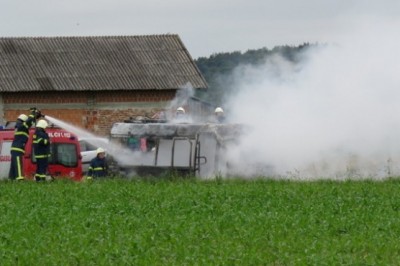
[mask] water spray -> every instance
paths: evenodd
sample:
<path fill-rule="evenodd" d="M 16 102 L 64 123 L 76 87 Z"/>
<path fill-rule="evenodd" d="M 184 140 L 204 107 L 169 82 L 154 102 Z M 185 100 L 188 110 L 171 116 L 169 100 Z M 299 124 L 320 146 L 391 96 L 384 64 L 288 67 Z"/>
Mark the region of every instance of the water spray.
<path fill-rule="evenodd" d="M 131 162 L 136 162 L 141 160 L 143 156 L 140 152 L 135 152 L 127 148 L 120 143 L 116 143 L 111 141 L 105 142 L 99 142 L 99 138 L 104 138 L 104 137 L 96 135 L 86 130 L 61 120 L 55 118 L 51 116 L 46 115 L 46 119 L 51 123 L 72 133 L 76 135 L 80 139 L 85 139 L 85 141 L 96 147 L 100 147 L 105 149 L 107 154 L 111 155 L 113 159 L 117 161 L 119 165 L 123 166 L 124 165 L 128 165 L 133 163 Z"/>

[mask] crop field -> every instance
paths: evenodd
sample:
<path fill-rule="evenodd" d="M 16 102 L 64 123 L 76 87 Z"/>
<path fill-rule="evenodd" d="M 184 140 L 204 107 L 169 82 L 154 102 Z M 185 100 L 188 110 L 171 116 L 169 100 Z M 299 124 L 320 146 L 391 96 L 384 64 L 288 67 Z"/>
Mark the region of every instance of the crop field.
<path fill-rule="evenodd" d="M 27 181 L 21 183 L 4 181 L 0 183 L 0 265 L 339 265 L 398 265 L 400 258 L 400 180 L 394 179 L 379 182 L 369 181 L 317 181 L 313 182 L 258 180 L 214 180 L 210 181 L 188 180 L 122 180 L 115 179 L 86 183 L 59 181 L 41 184 Z"/>

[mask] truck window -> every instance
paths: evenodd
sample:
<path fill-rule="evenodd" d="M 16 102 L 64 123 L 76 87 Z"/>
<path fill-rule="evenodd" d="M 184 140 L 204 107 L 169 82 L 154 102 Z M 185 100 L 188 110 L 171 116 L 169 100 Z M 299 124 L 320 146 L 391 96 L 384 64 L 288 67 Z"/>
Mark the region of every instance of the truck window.
<path fill-rule="evenodd" d="M 76 167 L 78 164 L 77 147 L 75 144 L 67 143 L 51 143 L 50 146 L 51 155 L 49 158 L 49 164 L 55 164 L 62 165 L 68 167 Z M 32 162 L 36 164 L 36 159 L 34 154 L 34 150 L 32 148 Z"/>
<path fill-rule="evenodd" d="M 8 176 L 11 161 L 11 157 L 10 152 L 12 142 L 11 140 L 9 141 L 4 140 L 0 145 L 0 179 L 1 179 Z"/>
<path fill-rule="evenodd" d="M 93 144 L 86 142 L 88 141 L 81 140 L 80 142 L 79 140 L 81 152 L 92 151 L 96 150 L 97 148 L 96 146 L 92 145 Z"/>
<path fill-rule="evenodd" d="M 77 166 L 78 162 L 78 158 L 77 154 L 76 145 L 72 144 L 61 143 L 59 144 L 55 144 L 53 147 L 53 154 L 57 155 L 53 160 L 51 163 L 64 165 L 65 166 L 69 167 L 73 167 Z"/>
<path fill-rule="evenodd" d="M 3 141 L 3 143 L 0 143 L 0 152 L 2 156 L 8 156 L 10 155 L 10 151 L 12 142 L 11 140 L 9 141 L 5 141 L 7 140 Z"/>

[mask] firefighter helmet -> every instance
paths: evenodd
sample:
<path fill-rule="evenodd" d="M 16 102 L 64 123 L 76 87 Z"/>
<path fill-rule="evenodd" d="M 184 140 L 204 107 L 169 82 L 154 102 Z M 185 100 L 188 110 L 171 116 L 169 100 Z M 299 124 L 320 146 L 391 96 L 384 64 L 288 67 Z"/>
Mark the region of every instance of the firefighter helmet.
<path fill-rule="evenodd" d="M 100 147 L 96 150 L 96 154 L 103 153 L 105 153 L 105 150 L 103 148 Z"/>
<path fill-rule="evenodd" d="M 176 111 L 178 112 L 176 113 L 181 113 L 185 114 L 185 111 L 183 107 L 178 107 Z"/>
<path fill-rule="evenodd" d="M 42 119 L 38 121 L 36 125 L 37 128 L 43 128 L 43 129 L 47 128 L 48 124 L 46 120 Z"/>
<path fill-rule="evenodd" d="M 28 116 L 24 114 L 20 114 L 17 119 L 22 120 L 24 123 L 28 118 Z"/>
<path fill-rule="evenodd" d="M 221 107 L 217 107 L 215 110 L 215 113 L 223 113 L 224 112 L 222 108 Z"/>

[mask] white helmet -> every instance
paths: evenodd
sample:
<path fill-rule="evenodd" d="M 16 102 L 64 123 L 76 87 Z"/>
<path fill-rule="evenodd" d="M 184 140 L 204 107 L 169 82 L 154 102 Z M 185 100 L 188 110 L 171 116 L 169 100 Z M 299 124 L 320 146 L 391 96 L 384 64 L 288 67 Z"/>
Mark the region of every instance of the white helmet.
<path fill-rule="evenodd" d="M 28 118 L 28 116 L 24 114 L 20 114 L 18 117 L 18 119 L 24 121 L 25 122 Z"/>
<path fill-rule="evenodd" d="M 96 154 L 103 153 L 105 153 L 105 150 L 103 148 L 100 147 L 96 150 Z"/>
<path fill-rule="evenodd" d="M 224 112 L 222 108 L 221 107 L 217 107 L 215 110 L 215 113 L 223 113 Z"/>
<path fill-rule="evenodd" d="M 36 125 L 37 128 L 43 128 L 43 129 L 47 128 L 48 124 L 46 120 L 42 119 L 38 121 Z"/>
<path fill-rule="evenodd" d="M 178 107 L 177 110 L 177 112 L 180 112 L 185 113 L 185 111 L 183 107 Z"/>

